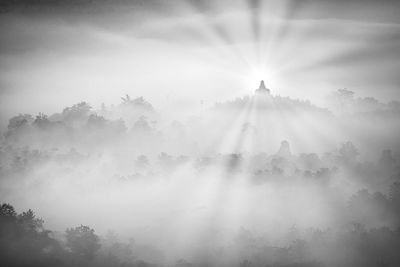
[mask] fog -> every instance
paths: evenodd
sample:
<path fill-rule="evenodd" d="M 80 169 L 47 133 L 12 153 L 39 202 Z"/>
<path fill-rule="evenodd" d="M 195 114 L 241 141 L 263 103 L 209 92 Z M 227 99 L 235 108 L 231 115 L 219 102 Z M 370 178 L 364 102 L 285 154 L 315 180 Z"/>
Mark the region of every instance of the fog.
<path fill-rule="evenodd" d="M 160 108 L 179 105 L 189 107 L 198 106 L 203 99 L 208 104 L 251 93 L 261 79 L 265 79 L 277 94 L 315 101 L 322 105 L 325 95 L 339 88 L 349 88 L 364 97 L 372 95 L 379 90 L 375 97 L 383 101 L 398 99 L 398 41 L 399 32 L 397 11 L 399 7 L 396 1 L 386 0 L 381 6 L 372 1 L 353 1 L 332 6 L 329 1 L 298 0 L 277 2 L 271 1 L 177 1 L 168 4 L 163 1 L 117 1 L 113 4 L 108 1 L 93 3 L 86 1 L 60 2 L 50 3 L 40 1 L 33 3 L 21 0 L 3 4 L 0 17 L 0 58 L 0 84 L 2 125 L 5 129 L 8 117 L 20 113 L 57 112 L 60 108 L 85 100 L 98 108 L 106 99 L 111 104 L 118 104 L 119 97 L 127 93 L 144 96 Z"/>
<path fill-rule="evenodd" d="M 134 239 L 136 243 L 151 246 L 143 251 L 130 247 L 135 256 L 154 264 L 169 265 L 183 259 L 194 264 L 229 265 L 248 260 L 261 264 L 280 260 L 273 257 L 264 259 L 254 258 L 260 248 L 242 251 L 240 237 L 260 239 L 243 241 L 285 248 L 296 240 L 286 236 L 294 229 L 299 232 L 316 229 L 333 231 L 333 236 L 350 230 L 356 222 L 368 229 L 397 229 L 399 217 L 393 191 L 398 187 L 399 163 L 398 144 L 400 102 L 381 103 L 373 98 L 358 98 L 350 90 L 339 90 L 328 97 L 332 110 L 320 108 L 307 101 L 277 96 L 261 86 L 253 94 L 213 105 L 177 119 L 166 113 L 161 115 L 154 106 L 142 97 L 135 98 L 125 95 L 118 106 L 103 106 L 98 110 L 83 101 L 54 114 L 33 116 L 21 114 L 10 119 L 1 148 L 1 193 L 3 202 L 12 203 L 17 210 L 34 209 L 45 222 L 46 228 L 58 233 L 74 225 L 89 225 L 104 236 L 110 231 L 118 235 L 122 243 Z M 325 264 L 337 261 L 316 253 L 316 259 L 307 254 L 310 260 L 320 260 Z"/>
<path fill-rule="evenodd" d="M 329 1 L 300 0 L 278 3 L 270 1 L 178 1 L 171 3 L 153 1 L 74 1 L 67 3 L 60 1 L 16 1 L 0 5 L 0 98 L 1 139 L 0 147 L 0 262 L 8 266 L 242 266 L 399 266 L 400 260 L 397 251 L 400 246 L 400 102 L 398 73 L 398 18 L 392 14 L 400 8 L 397 2 L 385 0 L 383 5 L 370 1 L 339 1 L 333 7 Z"/>

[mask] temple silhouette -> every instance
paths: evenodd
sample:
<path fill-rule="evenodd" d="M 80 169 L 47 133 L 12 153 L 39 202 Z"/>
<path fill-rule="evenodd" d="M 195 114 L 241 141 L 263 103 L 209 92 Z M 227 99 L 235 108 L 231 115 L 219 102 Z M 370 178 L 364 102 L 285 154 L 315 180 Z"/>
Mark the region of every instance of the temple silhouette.
<path fill-rule="evenodd" d="M 258 89 L 255 90 L 255 93 L 258 94 L 270 94 L 270 89 L 268 89 L 265 85 L 264 80 L 261 80 L 260 84 Z"/>

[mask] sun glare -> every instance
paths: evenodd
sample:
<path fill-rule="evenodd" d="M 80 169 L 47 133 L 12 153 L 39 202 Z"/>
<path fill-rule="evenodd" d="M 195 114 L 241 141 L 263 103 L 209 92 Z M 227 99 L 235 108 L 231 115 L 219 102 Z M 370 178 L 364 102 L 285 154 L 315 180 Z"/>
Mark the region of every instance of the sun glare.
<path fill-rule="evenodd" d="M 259 85 L 261 80 L 265 81 L 267 87 L 275 85 L 275 76 L 274 72 L 267 68 L 263 67 L 258 67 L 250 70 L 250 72 L 244 77 L 246 86 L 246 88 L 253 89 L 257 89 Z"/>

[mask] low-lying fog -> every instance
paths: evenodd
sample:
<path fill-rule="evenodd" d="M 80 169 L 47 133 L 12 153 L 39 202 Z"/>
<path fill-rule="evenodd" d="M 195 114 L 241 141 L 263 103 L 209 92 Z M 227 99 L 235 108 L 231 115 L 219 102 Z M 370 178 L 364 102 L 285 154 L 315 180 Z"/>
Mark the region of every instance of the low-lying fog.
<path fill-rule="evenodd" d="M 0 3 L 0 266 L 79 267 L 373 267 L 400 266 L 400 75 L 400 0 L 172 0 L 13 0 Z"/>
<path fill-rule="evenodd" d="M 175 117 L 170 113 L 161 113 L 143 97 L 124 96 L 118 106 L 103 105 L 97 109 L 84 102 L 62 109 L 60 113 L 35 115 L 21 114 L 11 118 L 1 144 L 0 157 L 0 193 L 2 202 L 12 204 L 18 213 L 30 209 L 44 221 L 43 227 L 52 231 L 51 238 L 57 239 L 68 254 L 75 251 L 64 237 L 65 229 L 82 225 L 90 226 L 100 238 L 101 248 L 94 251 L 98 255 L 113 255 L 115 261 L 148 264 L 187 266 L 243 266 L 273 264 L 284 266 L 366 266 L 380 260 L 393 264 L 400 262 L 389 252 L 396 248 L 389 240 L 379 241 L 386 235 L 368 237 L 372 245 L 388 251 L 390 255 L 380 254 L 366 257 L 364 248 L 346 239 L 361 232 L 372 236 L 371 231 L 395 231 L 399 226 L 399 162 L 400 102 L 382 103 L 373 98 L 360 98 L 348 90 L 338 90 L 328 96 L 329 109 L 318 107 L 307 101 L 278 96 L 260 89 L 252 95 L 215 104 L 208 108 Z M 343 254 L 341 245 L 359 252 Z"/>

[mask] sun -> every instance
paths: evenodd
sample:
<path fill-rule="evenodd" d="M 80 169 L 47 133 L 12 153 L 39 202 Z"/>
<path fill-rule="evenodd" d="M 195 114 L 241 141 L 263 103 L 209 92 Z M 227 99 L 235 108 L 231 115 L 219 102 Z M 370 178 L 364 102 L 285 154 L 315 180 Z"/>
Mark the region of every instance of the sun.
<path fill-rule="evenodd" d="M 264 67 L 257 67 L 250 69 L 250 70 L 247 75 L 245 75 L 244 79 L 245 79 L 244 83 L 245 83 L 247 88 L 250 89 L 257 89 L 259 85 L 261 80 L 264 80 L 267 86 L 274 86 L 275 84 L 275 73 L 268 68 Z"/>

